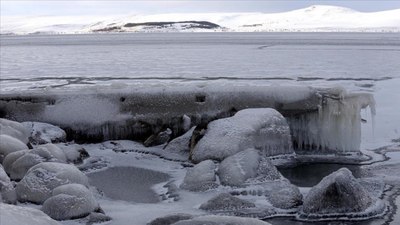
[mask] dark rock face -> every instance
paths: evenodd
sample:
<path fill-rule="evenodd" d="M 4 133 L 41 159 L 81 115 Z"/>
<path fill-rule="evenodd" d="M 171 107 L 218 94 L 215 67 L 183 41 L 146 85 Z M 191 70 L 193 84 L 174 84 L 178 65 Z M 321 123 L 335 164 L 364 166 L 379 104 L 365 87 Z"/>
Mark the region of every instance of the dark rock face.
<path fill-rule="evenodd" d="M 162 28 L 166 28 L 171 26 L 175 24 L 190 24 L 185 28 L 189 29 L 193 28 L 210 29 L 220 28 L 221 27 L 217 24 L 206 21 L 178 21 L 176 22 L 154 22 L 134 23 L 128 23 L 123 26 L 126 27 L 133 27 L 142 26 L 158 28 L 158 29 Z"/>
<path fill-rule="evenodd" d="M 211 211 L 228 210 L 235 210 L 247 208 L 254 208 L 255 204 L 251 202 L 237 198 L 227 193 L 223 193 L 219 195 L 202 204 L 200 207 L 200 209 Z"/>
<path fill-rule="evenodd" d="M 304 214 L 337 214 L 356 213 L 365 211 L 369 207 L 376 201 L 373 197 L 358 181 L 347 168 L 342 168 L 322 179 L 320 183 L 312 188 L 304 200 L 303 211 Z"/>

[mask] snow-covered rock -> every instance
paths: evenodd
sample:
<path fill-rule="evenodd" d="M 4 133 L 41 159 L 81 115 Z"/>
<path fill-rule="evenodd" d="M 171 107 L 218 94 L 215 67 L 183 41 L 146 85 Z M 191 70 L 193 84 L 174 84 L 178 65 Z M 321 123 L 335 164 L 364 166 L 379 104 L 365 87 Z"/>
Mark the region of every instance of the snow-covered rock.
<path fill-rule="evenodd" d="M 17 152 L 12 153 L 8 155 L 5 159 L 6 163 L 12 165 L 8 165 L 6 172 L 10 174 L 11 179 L 15 180 L 19 180 L 23 178 L 28 170 L 32 167 L 42 162 L 55 162 L 66 163 L 66 157 L 63 151 L 59 148 L 53 144 L 47 144 L 38 146 L 34 149 L 25 152 L 25 154 L 21 155 Z M 20 155 L 17 159 L 16 155 Z M 14 160 L 14 162 L 11 161 Z"/>
<path fill-rule="evenodd" d="M 10 153 L 22 150 L 28 149 L 27 145 L 15 138 L 8 135 L 0 135 L 0 163 L 2 163 L 5 157 Z"/>
<path fill-rule="evenodd" d="M 174 152 L 184 155 L 189 155 L 189 147 L 191 138 L 195 127 L 193 127 L 181 136 L 178 137 L 172 140 L 166 145 L 164 149 L 165 151 Z"/>
<path fill-rule="evenodd" d="M 216 183 L 216 176 L 215 171 L 216 167 L 215 163 L 211 160 L 205 160 L 194 166 L 193 168 L 189 168 L 186 173 L 186 175 L 180 187 L 187 190 L 194 191 L 204 191 L 214 187 L 218 186 Z"/>
<path fill-rule="evenodd" d="M 0 135 L 8 135 L 15 138 L 19 140 L 25 144 L 27 144 L 29 140 L 28 141 L 29 135 L 29 130 L 24 127 L 23 124 L 22 124 L 18 122 L 0 118 Z"/>
<path fill-rule="evenodd" d="M 248 179 L 252 178 L 256 178 L 262 181 L 267 180 L 272 180 L 279 179 L 281 176 L 274 165 L 268 159 L 261 155 L 259 151 L 254 149 L 247 149 L 247 150 L 237 153 L 223 160 L 219 166 L 218 171 L 218 175 L 220 179 L 221 184 L 225 185 L 236 186 L 242 186 Z"/>
<path fill-rule="evenodd" d="M 17 198 L 14 186 L 4 170 L 1 164 L 0 165 L 0 203 L 2 202 L 6 203 L 13 204 L 15 203 Z"/>
<path fill-rule="evenodd" d="M 200 209 L 210 211 L 239 210 L 237 209 L 251 208 L 255 207 L 255 204 L 246 200 L 241 199 L 233 196 L 230 194 L 226 193 L 222 193 L 218 195 L 209 200 L 205 203 L 203 203 L 200 207 Z"/>
<path fill-rule="evenodd" d="M 102 213 L 95 212 L 91 212 L 88 217 L 88 222 L 85 224 L 89 225 L 98 223 L 102 223 L 112 220 L 112 218 L 111 217 L 106 215 Z"/>
<path fill-rule="evenodd" d="M 199 162 L 208 159 L 222 160 L 231 155 L 249 148 L 254 148 L 260 151 L 264 156 L 273 156 L 293 153 L 290 130 L 285 118 L 279 112 L 274 109 L 268 108 L 254 108 L 252 109 L 245 109 L 238 112 L 232 117 L 213 121 L 209 123 L 205 135 L 195 146 L 192 158 L 194 162 Z"/>
<path fill-rule="evenodd" d="M 7 174 L 10 174 L 13 163 L 19 158 L 29 152 L 31 150 L 23 150 L 19 151 L 13 152 L 9 154 L 4 158 L 3 163 L 4 170 L 5 170 Z"/>
<path fill-rule="evenodd" d="M 66 184 L 75 183 L 84 185 L 88 187 L 88 178 L 80 171 L 76 167 L 72 165 L 54 162 L 44 162 L 39 164 L 38 164 L 31 168 L 24 177 L 17 185 L 16 189 L 19 202 L 20 201 L 27 201 L 37 203 L 42 203 L 51 196 L 53 189 L 59 186 Z"/>
<path fill-rule="evenodd" d="M 303 197 L 298 187 L 285 180 L 281 180 L 283 181 L 276 181 L 271 183 L 268 188 L 265 189 L 266 196 L 268 200 L 274 207 L 284 209 L 289 209 L 297 207 L 302 204 L 302 201 Z"/>
<path fill-rule="evenodd" d="M 182 220 L 188 220 L 193 218 L 193 216 L 189 214 L 179 213 L 178 214 L 174 214 L 161 217 L 155 219 L 148 223 L 147 225 L 170 225 Z"/>
<path fill-rule="evenodd" d="M 52 219 L 44 213 L 37 209 L 17 206 L 6 204 L 0 203 L 0 219 L 1 225 L 59 225 L 61 224 Z"/>
<path fill-rule="evenodd" d="M 58 187 L 54 189 L 52 193 L 52 197 L 48 198 L 43 204 L 42 211 L 44 212 L 52 218 L 58 220 L 64 220 L 84 217 L 88 215 L 92 212 L 96 210 L 99 206 L 96 200 L 91 192 L 84 186 L 80 184 L 67 184 Z"/>
<path fill-rule="evenodd" d="M 60 128 L 56 126 L 47 123 L 37 122 L 23 122 L 22 125 L 28 130 L 29 130 L 30 135 L 29 139 L 32 144 L 41 144 L 52 143 L 65 142 L 66 140 L 66 132 Z"/>
<path fill-rule="evenodd" d="M 77 144 L 67 144 L 69 145 L 63 144 L 59 144 L 58 147 L 63 151 L 66 156 L 67 162 L 79 163 L 83 162 L 83 160 L 89 157 L 89 153 L 81 146 Z"/>
<path fill-rule="evenodd" d="M 182 220 L 175 223 L 172 225 L 270 225 L 270 223 L 262 221 L 257 219 L 251 218 L 246 218 L 231 216 L 223 216 L 210 215 L 206 216 L 201 216 L 188 220 Z"/>
<path fill-rule="evenodd" d="M 326 218 L 330 216 L 336 217 L 342 215 L 347 215 L 361 213 L 365 212 L 375 205 L 375 208 L 378 200 L 364 188 L 356 178 L 352 175 L 351 171 L 346 168 L 342 168 L 323 178 L 320 183 L 313 187 L 309 192 L 305 198 L 301 213 L 303 216 L 310 217 L 316 217 L 320 216 Z M 380 210 L 374 209 L 375 213 Z"/>

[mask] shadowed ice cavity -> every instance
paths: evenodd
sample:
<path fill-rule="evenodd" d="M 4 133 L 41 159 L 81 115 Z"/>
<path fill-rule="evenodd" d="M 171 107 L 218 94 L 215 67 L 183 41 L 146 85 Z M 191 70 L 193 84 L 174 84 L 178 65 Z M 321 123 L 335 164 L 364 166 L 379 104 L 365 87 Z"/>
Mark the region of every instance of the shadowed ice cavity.
<path fill-rule="evenodd" d="M 142 168 L 128 167 L 114 167 L 88 174 L 90 184 L 96 187 L 103 192 L 106 197 L 117 200 L 121 200 L 142 203 L 155 203 L 160 201 L 158 195 L 150 188 L 155 184 L 167 181 L 170 178 L 167 174 Z"/>

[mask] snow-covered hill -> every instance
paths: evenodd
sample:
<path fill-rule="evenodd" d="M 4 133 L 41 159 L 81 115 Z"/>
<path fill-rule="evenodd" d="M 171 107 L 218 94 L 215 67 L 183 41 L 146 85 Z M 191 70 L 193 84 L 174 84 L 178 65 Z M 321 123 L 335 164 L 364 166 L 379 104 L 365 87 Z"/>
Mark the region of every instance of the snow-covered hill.
<path fill-rule="evenodd" d="M 92 17 L 87 16 L 83 17 L 62 17 L 58 16 L 48 17 L 2 17 L 1 22 L 1 34 L 11 33 L 18 34 L 41 33 L 81 33 L 104 32 L 198 32 L 202 31 L 211 32 L 217 31 L 218 32 L 226 31 L 237 32 L 277 32 L 281 31 L 296 32 L 334 31 L 347 32 L 363 32 L 367 31 L 372 32 L 400 32 L 400 9 L 377 12 L 359 12 L 348 8 L 333 6 L 316 5 L 305 8 L 281 13 L 208 13 L 175 14 L 139 15 L 126 16 Z"/>

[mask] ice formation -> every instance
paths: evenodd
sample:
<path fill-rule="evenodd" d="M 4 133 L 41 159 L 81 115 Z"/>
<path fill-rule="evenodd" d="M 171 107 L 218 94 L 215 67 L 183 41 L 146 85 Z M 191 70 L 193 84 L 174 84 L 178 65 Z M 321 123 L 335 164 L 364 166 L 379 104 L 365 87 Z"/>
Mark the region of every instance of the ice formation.
<path fill-rule="evenodd" d="M 281 176 L 274 165 L 263 155 L 258 150 L 252 149 L 247 149 L 229 157 L 228 157 L 221 162 L 218 168 L 218 174 L 221 184 L 225 185 L 234 186 L 243 186 L 248 179 L 257 177 L 259 181 L 273 180 L 281 178 Z"/>
<path fill-rule="evenodd" d="M 16 189 L 19 202 L 20 201 L 27 201 L 37 203 L 42 203 L 51 196 L 52 190 L 57 187 L 65 184 L 74 183 L 80 184 L 88 186 L 88 178 L 80 171 L 76 167 L 72 165 L 54 162 L 43 162 L 36 165 L 29 170 L 22 180 L 18 183 Z"/>
<path fill-rule="evenodd" d="M 245 200 L 235 197 L 230 194 L 226 193 L 222 193 L 203 203 L 200 207 L 200 209 L 210 211 L 226 211 L 242 209 L 247 208 L 254 208 L 255 204 L 249 201 Z"/>
<path fill-rule="evenodd" d="M 30 135 L 29 139 L 32 144 L 38 144 L 55 143 L 62 142 L 66 141 L 66 135 L 65 131 L 58 127 L 47 123 L 35 122 L 23 122 L 22 125 L 26 127 L 26 129 L 30 131 Z"/>
<path fill-rule="evenodd" d="M 92 212 L 99 208 L 98 204 L 92 193 L 84 186 L 80 184 L 67 184 L 58 187 L 54 189 L 52 193 L 52 197 L 48 198 L 43 204 L 42 211 L 44 212 L 52 218 L 58 220 L 64 220 L 78 218 L 83 217 L 88 215 Z"/>
<path fill-rule="evenodd" d="M 347 94 L 343 89 L 338 89 L 337 95 L 324 95 L 318 112 L 295 115 L 288 117 L 288 121 L 290 125 L 295 149 L 309 151 L 342 153 L 355 152 L 359 152 L 361 140 L 361 116 L 360 112 L 362 108 L 370 107 L 372 116 L 375 116 L 375 102 L 372 95 L 368 94 Z"/>
<path fill-rule="evenodd" d="M 189 168 L 186 173 L 186 175 L 180 187 L 180 188 L 192 191 L 204 191 L 214 187 L 218 186 L 216 183 L 216 172 L 215 174 L 216 167 L 215 163 L 211 160 L 205 160 L 196 165 L 192 168 Z"/>
<path fill-rule="evenodd" d="M 8 135 L 17 139 L 26 144 L 28 143 L 29 132 L 22 124 L 15 121 L 8 120 L 6 119 L 0 118 L 0 135 L 5 134 L 3 135 Z"/>
<path fill-rule="evenodd" d="M 342 168 L 322 179 L 322 181 L 311 189 L 305 198 L 301 213 L 302 218 L 309 219 L 315 219 L 322 218 L 326 219 L 333 218 L 353 218 L 364 213 L 370 217 L 381 213 L 384 211 L 385 205 L 365 188 L 360 183 L 347 168 Z"/>
<path fill-rule="evenodd" d="M 2 202 L 12 204 L 16 203 L 17 198 L 16 197 L 16 193 L 14 187 L 14 186 L 4 170 L 1 164 L 0 165 L 0 205 L 1 203 Z"/>
<path fill-rule="evenodd" d="M 27 145 L 24 144 L 24 143 L 17 139 L 8 135 L 2 135 L 4 134 L 0 135 L 0 163 L 2 163 L 5 157 L 10 153 L 22 150 L 28 149 Z"/>
<path fill-rule="evenodd" d="M 192 159 L 197 162 L 208 159 L 222 160 L 229 156 L 249 148 L 254 148 L 258 150 L 265 156 L 273 156 L 293 153 L 290 130 L 285 118 L 279 112 L 274 109 L 268 108 L 259 108 L 257 109 L 245 109 L 238 112 L 232 117 L 213 121 L 209 123 L 204 137 L 198 142 L 194 149 Z"/>
<path fill-rule="evenodd" d="M 17 206 L 1 203 L 0 204 L 0 221 L 2 225 L 28 225 L 26 224 L 33 225 L 59 225 L 61 224 L 52 219 L 40 210 L 32 208 Z"/>

